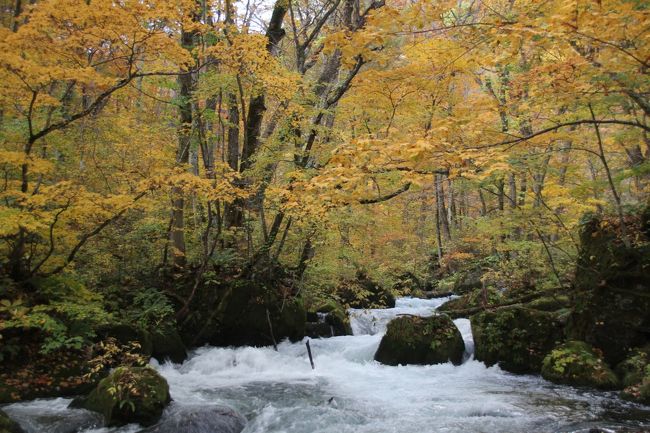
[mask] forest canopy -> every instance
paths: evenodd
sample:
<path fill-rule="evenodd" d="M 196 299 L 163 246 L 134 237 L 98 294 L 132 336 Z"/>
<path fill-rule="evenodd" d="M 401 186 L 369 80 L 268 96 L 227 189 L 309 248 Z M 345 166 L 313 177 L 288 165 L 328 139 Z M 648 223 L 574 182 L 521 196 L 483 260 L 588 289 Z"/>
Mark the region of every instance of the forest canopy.
<path fill-rule="evenodd" d="M 635 229 L 628 216 L 647 203 L 650 171 L 649 5 L 641 0 L 506 1 L 358 0 L 276 0 L 274 4 L 184 0 L 3 0 L 0 34 L 0 334 L 6 343 L 25 330 L 33 331 L 39 353 L 81 348 L 92 343 L 100 327 L 116 319 L 155 327 L 170 320 L 187 326 L 197 319 L 194 309 L 230 283 L 265 282 L 281 297 L 314 304 L 329 298 L 344 302 L 349 291 L 358 298 L 369 297 L 368 280 L 390 290 L 451 291 L 468 282 L 486 288 L 531 291 L 569 286 L 575 270 L 582 216 L 593 212 L 616 224 L 626 245 L 635 243 Z M 18 347 L 3 343 L 0 357 L 11 357 Z"/>

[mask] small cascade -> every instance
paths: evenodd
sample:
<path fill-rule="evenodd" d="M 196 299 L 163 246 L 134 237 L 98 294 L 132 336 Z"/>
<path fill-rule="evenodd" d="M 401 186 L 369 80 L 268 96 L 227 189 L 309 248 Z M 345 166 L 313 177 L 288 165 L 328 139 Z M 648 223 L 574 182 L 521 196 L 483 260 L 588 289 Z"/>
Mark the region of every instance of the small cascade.
<path fill-rule="evenodd" d="M 474 341 L 471 326 L 470 320 L 465 318 L 455 319 L 454 323 L 460 332 L 464 342 L 465 348 L 465 352 L 464 359 L 465 361 L 473 357 L 474 351 Z"/>
<path fill-rule="evenodd" d="M 395 308 L 383 309 L 348 309 L 353 335 L 373 335 L 385 333 L 387 324 L 396 317 L 400 315 L 412 315 L 424 317 L 433 315 L 438 307 L 454 297 L 452 296 L 439 298 L 425 299 L 406 297 L 397 299 Z"/>

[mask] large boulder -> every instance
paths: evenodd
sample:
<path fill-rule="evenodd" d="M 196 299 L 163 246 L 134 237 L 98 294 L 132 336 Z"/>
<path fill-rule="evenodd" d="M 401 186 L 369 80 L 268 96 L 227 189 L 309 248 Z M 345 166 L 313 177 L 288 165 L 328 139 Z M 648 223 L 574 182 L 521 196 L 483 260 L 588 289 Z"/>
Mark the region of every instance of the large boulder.
<path fill-rule="evenodd" d="M 13 420 L 4 412 L 0 409 L 0 433 L 24 433 L 24 431 L 17 422 Z"/>
<path fill-rule="evenodd" d="M 176 328 L 170 325 L 166 325 L 152 331 L 151 334 L 152 351 L 151 355 L 160 362 L 163 362 L 168 359 L 175 363 L 182 363 L 187 357 L 187 353 L 186 348 Z"/>
<path fill-rule="evenodd" d="M 187 405 L 179 405 L 173 404 L 166 410 L 163 418 L 159 423 L 155 425 L 140 431 L 139 433 L 240 433 L 244 428 L 246 424 L 246 419 L 241 415 L 229 407 L 221 406 Z"/>
<path fill-rule="evenodd" d="M 411 364 L 434 364 L 451 362 L 457 365 L 462 362 L 465 347 L 461 334 L 451 319 L 445 315 L 436 315 L 431 317 L 401 316 L 389 322 L 386 333 L 383 337 L 375 356 L 375 360 L 388 365 Z"/>
<path fill-rule="evenodd" d="M 292 341 L 299 341 L 305 336 L 306 311 L 300 298 L 291 298 L 283 299 L 276 288 L 272 288 L 253 282 L 242 281 L 234 284 L 225 292 L 214 312 L 215 328 L 207 342 L 219 346 L 267 346 L 287 338 Z"/>
<path fill-rule="evenodd" d="M 505 370 L 517 373 L 538 373 L 541 368 L 543 359 L 563 338 L 563 327 L 561 323 L 553 313 L 535 310 L 519 306 L 513 306 L 480 313 L 470 318 L 475 345 L 475 358 L 489 366 L 499 363 L 500 367 Z"/>
<path fill-rule="evenodd" d="M 171 400 L 167 381 L 152 368 L 148 367 L 120 367 L 116 369 L 107 377 L 101 380 L 97 386 L 88 396 L 76 399 L 71 403 L 71 407 L 83 408 L 102 414 L 107 426 L 118 426 L 130 423 L 139 423 L 146 426 L 155 424 L 160 418 L 165 408 Z"/>
<path fill-rule="evenodd" d="M 626 229 L 630 234 L 626 244 L 622 238 L 620 223 L 616 220 L 603 219 L 594 215 L 588 215 L 582 221 L 581 243 L 575 277 L 575 290 L 572 294 L 572 302 L 574 309 L 570 319 L 567 331 L 569 338 L 585 341 L 602 351 L 607 362 L 611 365 L 616 365 L 624 359 L 632 348 L 643 346 L 649 342 L 650 332 L 650 262 L 650 207 L 640 217 L 632 216 L 626 217 Z"/>
<path fill-rule="evenodd" d="M 40 432 L 53 433 L 75 433 L 84 432 L 97 429 L 103 426 L 103 419 L 100 414 L 86 410 L 80 409 L 74 409 L 62 410 L 61 401 L 47 399 L 23 405 L 12 405 L 5 408 L 5 410 L 13 420 L 19 423 L 23 430 L 30 433 Z M 7 433 L 0 428 L 0 433 Z"/>
<path fill-rule="evenodd" d="M 543 361 L 541 373 L 544 378 L 555 383 L 565 384 L 575 386 L 584 386 L 602 389 L 615 389 L 618 385 L 617 377 L 603 359 L 601 354 L 587 343 L 578 341 L 569 341 L 557 347 L 548 354 Z"/>

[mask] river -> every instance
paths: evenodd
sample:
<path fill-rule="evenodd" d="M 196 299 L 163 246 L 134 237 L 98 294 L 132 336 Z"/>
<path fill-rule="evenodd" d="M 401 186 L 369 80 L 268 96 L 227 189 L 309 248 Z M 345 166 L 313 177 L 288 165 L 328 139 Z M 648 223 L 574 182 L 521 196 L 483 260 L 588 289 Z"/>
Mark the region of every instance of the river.
<path fill-rule="evenodd" d="M 551 384 L 537 376 L 509 374 L 495 366 L 489 368 L 472 358 L 473 343 L 468 319 L 455 320 L 466 344 L 466 360 L 461 366 L 454 366 L 450 363 L 430 366 L 384 366 L 374 361 L 373 357 L 389 320 L 400 314 L 429 315 L 447 299 L 399 298 L 395 308 L 379 310 L 349 310 L 354 335 L 311 340 L 315 369 L 311 369 L 304 342 L 279 344 L 277 352 L 270 348 L 198 348 L 183 365 L 167 363 L 154 365 L 169 382 L 174 405 L 219 404 L 233 407 L 249 420 L 244 433 L 425 433 L 588 432 L 593 427 L 614 431 L 627 427 L 631 432 L 650 431 L 650 408 L 627 403 L 617 398 L 615 393 L 599 392 Z M 29 433 L 65 433 L 73 425 L 79 425 L 77 431 L 88 433 L 131 433 L 140 430 L 136 425 L 117 428 L 101 428 L 94 426 L 97 422 L 86 411 L 66 409 L 70 399 L 39 400 L 5 406 L 4 410 L 20 422 Z"/>

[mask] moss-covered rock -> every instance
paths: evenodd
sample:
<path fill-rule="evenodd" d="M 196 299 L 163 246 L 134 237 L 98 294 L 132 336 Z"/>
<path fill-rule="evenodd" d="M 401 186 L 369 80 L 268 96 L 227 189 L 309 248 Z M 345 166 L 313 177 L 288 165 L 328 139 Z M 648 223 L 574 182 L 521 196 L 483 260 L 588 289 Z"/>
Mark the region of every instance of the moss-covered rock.
<path fill-rule="evenodd" d="M 332 327 L 336 336 L 345 335 L 352 335 L 352 331 L 347 311 L 340 303 L 332 300 L 325 301 L 327 302 L 322 303 L 315 308 L 316 313 L 323 313 L 327 314 L 325 322 Z"/>
<path fill-rule="evenodd" d="M 544 357 L 563 339 L 563 327 L 554 314 L 518 306 L 514 306 L 491 311 L 485 311 L 470 318 L 475 345 L 475 358 L 489 366 L 499 363 L 500 367 L 508 371 L 519 373 L 536 373 L 540 371 Z"/>
<path fill-rule="evenodd" d="M 14 421 L 4 412 L 0 409 L 0 433 L 25 433 L 18 423 Z"/>
<path fill-rule="evenodd" d="M 645 368 L 643 377 L 638 383 L 628 386 L 621 392 L 621 396 L 626 399 L 641 403 L 643 404 L 650 405 L 650 363 Z"/>
<path fill-rule="evenodd" d="M 107 426 L 117 426 L 132 423 L 139 423 L 146 426 L 155 424 L 160 418 L 164 409 L 171 400 L 169 393 L 169 387 L 165 379 L 161 376 L 151 367 L 118 367 L 109 376 L 101 380 L 97 386 L 88 396 L 76 399 L 72 402 L 71 406 L 84 408 L 99 413 L 103 415 Z"/>
<path fill-rule="evenodd" d="M 287 338 L 292 341 L 297 341 L 303 338 L 305 334 L 306 312 L 301 299 L 296 297 L 283 299 L 277 289 L 252 282 L 243 281 L 232 285 L 225 293 L 214 312 L 215 328 L 207 342 L 215 345 L 226 346 L 230 345 L 237 346 L 249 345 L 254 346 L 262 346 L 269 345 Z"/>
<path fill-rule="evenodd" d="M 461 334 L 451 319 L 445 315 L 436 315 L 431 317 L 401 316 L 391 321 L 375 355 L 375 360 L 388 365 L 411 364 L 434 364 L 451 362 L 457 365 L 461 363 L 465 347 Z"/>
<path fill-rule="evenodd" d="M 577 341 L 569 341 L 559 346 L 553 350 L 544 358 L 541 373 L 544 378 L 555 383 L 577 386 L 585 386 L 602 389 L 615 389 L 618 385 L 617 377 L 603 359 L 602 354 L 585 342 Z"/>
<path fill-rule="evenodd" d="M 152 353 L 151 355 L 159 361 L 162 362 L 168 359 L 175 363 L 182 363 L 187 357 L 187 352 L 184 344 L 178 332 L 174 327 L 168 325 L 159 328 L 151 332 Z"/>
<path fill-rule="evenodd" d="M 582 222 L 581 243 L 575 277 L 575 290 L 572 294 L 573 313 L 570 319 L 567 331 L 570 338 L 585 341 L 602 350 L 606 361 L 611 365 L 615 365 L 625 359 L 631 348 L 643 346 L 649 342 L 647 331 L 650 327 L 650 236 L 643 228 L 649 224 L 650 213 L 646 211 L 640 217 L 632 215 L 626 217 L 626 228 L 628 233 L 632 233 L 626 244 L 622 239 L 620 223 L 614 219 L 604 219 L 594 215 L 587 215 Z"/>
<path fill-rule="evenodd" d="M 626 360 L 622 361 L 616 368 L 616 372 L 621 380 L 622 385 L 626 388 L 620 393 L 623 398 L 645 404 L 650 404 L 650 345 L 643 348 L 635 349 Z"/>
<path fill-rule="evenodd" d="M 620 379 L 623 386 L 626 387 L 638 384 L 642 381 L 645 375 L 646 366 L 650 363 L 650 345 L 642 349 L 636 349 L 631 352 L 630 356 L 616 366 L 615 371 Z"/>

